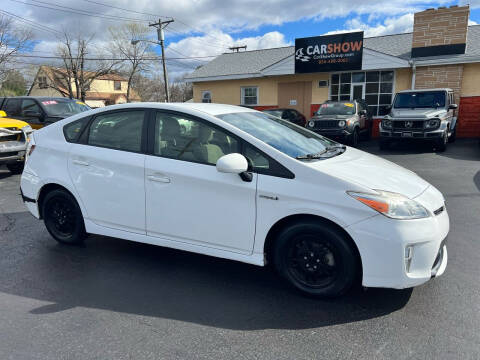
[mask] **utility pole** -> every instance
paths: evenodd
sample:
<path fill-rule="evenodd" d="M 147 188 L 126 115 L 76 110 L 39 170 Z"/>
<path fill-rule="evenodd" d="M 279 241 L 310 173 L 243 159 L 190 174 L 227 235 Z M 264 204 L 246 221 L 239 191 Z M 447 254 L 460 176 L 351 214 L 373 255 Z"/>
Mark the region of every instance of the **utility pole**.
<path fill-rule="evenodd" d="M 174 20 L 172 19 L 166 21 L 162 21 L 160 18 L 157 23 L 150 24 L 149 26 L 154 26 L 157 30 L 157 35 L 158 41 L 161 47 L 162 53 L 162 59 L 164 79 L 165 86 L 166 102 L 170 102 L 169 86 L 168 81 L 168 77 L 165 59 L 164 38 L 164 29 L 170 23 L 174 22 Z"/>

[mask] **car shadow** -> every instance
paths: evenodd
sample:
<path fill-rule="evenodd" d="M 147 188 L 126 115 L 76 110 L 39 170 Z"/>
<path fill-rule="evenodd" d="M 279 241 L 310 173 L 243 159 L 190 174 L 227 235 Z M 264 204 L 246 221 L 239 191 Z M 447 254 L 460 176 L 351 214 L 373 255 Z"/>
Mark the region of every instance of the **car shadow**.
<path fill-rule="evenodd" d="M 220 328 L 239 330 L 273 329 L 306 329 L 360 321 L 383 316 L 403 308 L 409 301 L 412 290 L 371 289 L 364 291 L 359 286 L 343 297 L 329 300 L 319 300 L 305 297 L 288 289 L 271 269 L 155 246 L 99 236 L 90 236 L 83 247 L 57 245 L 40 223 L 35 226 L 34 235 L 24 244 L 9 250 L 0 243 L 0 249 L 9 259 L 9 269 L 0 275 L 0 291 L 18 296 L 44 301 L 48 303 L 31 310 L 32 314 L 40 316 L 77 307 L 85 307 L 159 318 L 172 319 Z M 30 216 L 23 213 L 11 213 L 9 217 Z M 29 248 L 17 255 L 17 249 Z M 23 224 L 20 218 L 17 224 Z"/>
<path fill-rule="evenodd" d="M 480 150 L 478 144 L 478 140 L 474 139 L 458 139 L 453 143 L 449 143 L 446 151 L 442 152 L 437 151 L 432 144 L 426 142 L 422 142 L 411 140 L 396 141 L 391 144 L 388 149 L 380 150 L 378 144 L 378 139 L 360 143 L 358 149 L 382 156 L 386 155 L 423 154 L 434 153 L 439 156 L 463 160 L 480 160 Z"/>

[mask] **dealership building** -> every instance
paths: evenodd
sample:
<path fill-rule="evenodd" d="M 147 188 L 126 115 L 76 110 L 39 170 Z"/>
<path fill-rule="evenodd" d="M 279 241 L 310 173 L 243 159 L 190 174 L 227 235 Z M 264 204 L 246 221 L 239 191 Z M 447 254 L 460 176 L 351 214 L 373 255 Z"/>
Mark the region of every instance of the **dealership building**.
<path fill-rule="evenodd" d="M 414 15 L 413 33 L 364 38 L 362 33 L 356 33 L 300 39 L 296 39 L 296 46 L 222 54 L 189 75 L 186 81 L 193 82 L 194 102 L 210 102 L 249 106 L 260 110 L 277 107 L 297 109 L 309 118 L 326 100 L 350 100 L 358 98 L 365 99 L 377 120 L 385 114 L 396 92 L 407 89 L 450 88 L 454 90 L 456 101 L 459 105 L 457 137 L 480 137 L 480 25 L 468 26 L 469 6 L 452 6 L 425 10 Z M 353 40 L 361 42 L 361 49 L 356 48 Z M 337 50 L 344 50 L 345 55 L 334 55 Z"/>

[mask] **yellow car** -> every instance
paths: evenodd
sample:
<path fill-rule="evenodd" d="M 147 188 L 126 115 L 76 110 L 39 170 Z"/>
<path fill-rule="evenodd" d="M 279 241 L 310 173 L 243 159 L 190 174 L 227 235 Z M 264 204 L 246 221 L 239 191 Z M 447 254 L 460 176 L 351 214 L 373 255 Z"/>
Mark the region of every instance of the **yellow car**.
<path fill-rule="evenodd" d="M 7 118 L 5 112 L 0 110 L 0 165 L 6 164 L 11 173 L 18 174 L 22 172 L 24 164 L 25 154 L 30 135 L 33 131 L 30 125 L 23 121 L 14 119 Z"/>

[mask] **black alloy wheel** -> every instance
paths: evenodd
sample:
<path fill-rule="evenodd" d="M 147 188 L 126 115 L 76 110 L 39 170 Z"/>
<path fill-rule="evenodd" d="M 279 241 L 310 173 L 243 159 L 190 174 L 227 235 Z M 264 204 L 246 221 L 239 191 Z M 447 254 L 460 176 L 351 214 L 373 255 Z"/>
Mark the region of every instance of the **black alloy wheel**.
<path fill-rule="evenodd" d="M 292 287 L 306 295 L 316 297 L 335 297 L 343 294 L 350 289 L 359 273 L 359 262 L 351 241 L 346 234 L 331 225 L 318 221 L 306 221 L 294 224 L 284 229 L 279 233 L 275 242 L 272 254 L 275 267 L 278 272 Z"/>
<path fill-rule="evenodd" d="M 77 244 L 82 242 L 86 236 L 83 218 L 79 207 L 76 201 L 71 194 L 63 190 L 58 189 L 50 192 L 46 195 L 43 201 L 43 210 L 42 212 L 46 228 L 55 240 L 62 243 L 73 244 Z"/>

